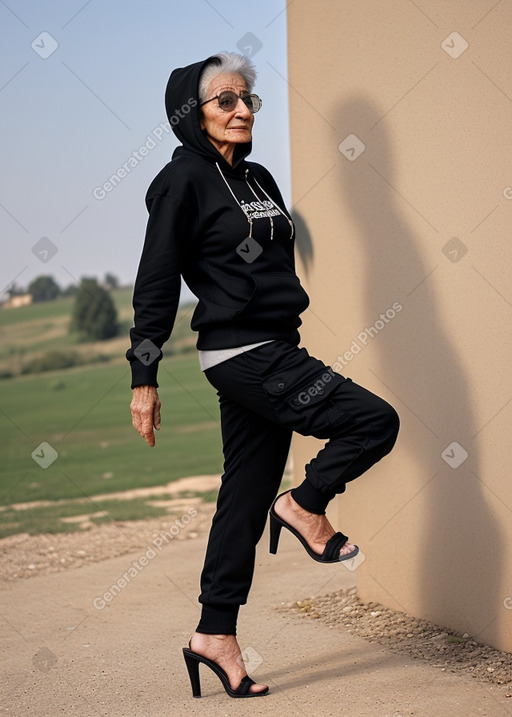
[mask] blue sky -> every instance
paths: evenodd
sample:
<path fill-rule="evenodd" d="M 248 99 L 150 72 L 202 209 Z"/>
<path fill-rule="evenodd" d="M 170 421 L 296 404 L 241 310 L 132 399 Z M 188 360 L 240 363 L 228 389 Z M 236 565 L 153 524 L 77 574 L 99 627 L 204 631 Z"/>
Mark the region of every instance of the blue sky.
<path fill-rule="evenodd" d="M 0 108 L 3 130 L 0 200 L 0 233 L 3 250 L 0 272 L 0 293 L 14 282 L 24 288 L 36 275 L 51 274 L 64 287 L 84 276 L 103 277 L 107 271 L 117 275 L 123 283 L 133 283 L 142 245 L 147 217 L 143 198 L 151 180 L 168 160 L 177 144 L 174 136 L 157 130 L 166 119 L 163 99 L 166 82 L 172 69 L 204 58 L 222 49 L 251 53 L 259 74 L 256 89 L 265 103 L 255 122 L 252 159 L 266 165 L 277 179 L 286 201 L 290 198 L 286 21 L 285 0 L 238 1 L 208 0 L 125 2 L 118 0 L 0 0 L 0 31 L 2 54 L 0 69 Z M 103 185 L 151 136 L 150 150 L 123 180 L 102 199 L 95 198 L 94 189 Z"/>

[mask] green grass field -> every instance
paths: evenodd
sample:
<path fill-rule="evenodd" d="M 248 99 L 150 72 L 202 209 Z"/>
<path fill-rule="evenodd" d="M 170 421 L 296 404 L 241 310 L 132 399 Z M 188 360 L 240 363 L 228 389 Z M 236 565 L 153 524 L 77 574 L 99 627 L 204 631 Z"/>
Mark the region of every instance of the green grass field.
<path fill-rule="evenodd" d="M 132 427 L 129 406 L 131 398 L 129 365 L 123 357 L 128 343 L 126 335 L 100 345 L 116 343 L 116 354 L 102 347 L 112 358 L 108 364 L 95 364 L 59 371 L 0 380 L 0 442 L 2 459 L 0 463 L 0 506 L 44 500 L 59 501 L 83 498 L 86 506 L 89 497 L 140 487 L 161 485 L 185 476 L 221 473 L 222 461 L 217 395 L 200 371 L 196 353 L 169 355 L 161 362 L 159 376 L 162 411 L 162 429 L 157 435 L 157 447 L 150 449 Z M 22 335 L 29 351 L 42 343 L 46 326 L 64 325 L 71 307 L 71 299 L 62 300 L 0 312 L 3 339 L 8 333 L 14 352 Z M 51 511 L 40 509 L 32 513 L 35 523 L 31 528 L 26 516 L 17 525 L 11 510 L 0 511 L 0 536 L 23 530 L 30 532 L 52 529 Z M 32 452 L 43 442 L 47 442 L 58 454 L 58 458 L 44 470 L 32 457 Z M 188 346 L 194 338 L 188 326 L 191 309 L 184 309 L 177 325 L 178 340 Z M 130 293 L 126 291 L 116 293 L 120 317 L 130 320 Z M 55 341 L 69 341 L 69 336 L 61 330 Z M 154 514 L 141 506 L 133 515 Z M 61 512 L 76 510 L 59 504 Z M 26 341 L 31 325 L 32 342 Z M 89 513 L 98 508 L 90 503 Z"/>
<path fill-rule="evenodd" d="M 50 374 L 17 378 L 2 382 L 1 430 L 2 464 L 0 469 L 1 505 L 38 500 L 56 500 L 64 498 L 75 498 L 145 486 L 159 485 L 184 476 L 220 472 L 220 443 L 216 395 L 200 371 L 195 357 L 177 358 L 166 359 L 161 365 L 159 393 L 163 404 L 163 424 L 154 449 L 149 448 L 132 428 L 129 407 L 131 395 L 128 364 L 73 369 L 60 375 Z M 43 442 L 48 442 L 59 455 L 58 459 L 45 470 L 31 458 L 32 451 Z"/>
<path fill-rule="evenodd" d="M 72 351 L 81 355 L 87 360 L 98 355 L 115 360 L 123 356 L 127 346 L 129 328 L 132 322 L 133 312 L 131 304 L 132 292 L 131 288 L 122 288 L 111 292 L 115 302 L 121 327 L 120 335 L 107 341 L 82 343 L 76 335 L 70 334 L 69 327 L 74 298 L 59 298 L 53 301 L 38 303 L 13 309 L 0 309 L 0 372 L 8 372 L 14 375 L 20 374 L 25 366 L 30 364 L 32 360 L 47 352 L 65 352 Z M 195 336 L 189 327 L 193 307 L 184 305 L 178 314 L 173 333 L 171 346 L 165 346 L 166 353 L 193 349 L 195 342 Z"/>

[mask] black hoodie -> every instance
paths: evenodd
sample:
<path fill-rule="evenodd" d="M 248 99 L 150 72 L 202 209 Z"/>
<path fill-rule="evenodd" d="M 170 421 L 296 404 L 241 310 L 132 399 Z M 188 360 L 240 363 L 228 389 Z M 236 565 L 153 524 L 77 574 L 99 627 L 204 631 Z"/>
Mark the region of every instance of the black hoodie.
<path fill-rule="evenodd" d="M 263 166 L 245 160 L 252 147 L 252 142 L 235 145 L 232 167 L 200 129 L 198 91 L 201 70 L 212 58 L 173 71 L 167 86 L 165 101 L 169 122 L 182 145 L 174 151 L 172 159 L 151 183 L 146 198 L 149 215 L 145 241 L 134 289 L 134 326 L 130 332 L 132 345 L 126 355 L 132 366 L 132 387 L 143 385 L 157 386 L 157 371 L 162 346 L 171 334 L 179 302 L 181 275 L 198 300 L 191 322 L 192 329 L 199 332 L 197 348 L 205 350 L 236 347 L 277 338 L 297 345 L 300 339 L 297 329 L 301 323 L 299 316 L 308 306 L 309 300 L 295 273 L 293 247 L 294 232 L 292 223 L 274 179 Z"/>

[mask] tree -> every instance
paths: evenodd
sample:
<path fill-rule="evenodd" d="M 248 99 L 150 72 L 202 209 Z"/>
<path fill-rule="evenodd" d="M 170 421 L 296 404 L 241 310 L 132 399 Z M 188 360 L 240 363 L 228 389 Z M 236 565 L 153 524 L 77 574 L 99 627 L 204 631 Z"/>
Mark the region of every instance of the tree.
<path fill-rule="evenodd" d="M 111 273 L 110 274 L 109 272 L 105 274 L 104 283 L 107 289 L 117 289 L 119 286 L 119 281 L 117 277 Z"/>
<path fill-rule="evenodd" d="M 98 284 L 96 278 L 83 278 L 76 294 L 73 309 L 70 330 L 79 333 L 87 340 L 102 340 L 114 337 L 119 333 L 119 326 L 116 307 L 108 291 Z"/>
<path fill-rule="evenodd" d="M 16 286 L 16 285 L 17 284 L 13 283 L 10 288 L 6 290 L 7 295 L 11 298 L 16 296 L 20 296 L 25 294 L 28 293 L 26 290 L 21 287 Z"/>
<path fill-rule="evenodd" d="M 37 302 L 50 301 L 56 299 L 60 294 L 60 288 L 52 276 L 47 276 L 43 275 L 34 279 L 28 286 L 28 291 L 32 296 L 32 302 Z"/>
<path fill-rule="evenodd" d="M 75 284 L 71 283 L 66 288 L 62 290 L 61 295 L 64 297 L 71 297 L 75 296 L 78 291 L 79 287 Z"/>

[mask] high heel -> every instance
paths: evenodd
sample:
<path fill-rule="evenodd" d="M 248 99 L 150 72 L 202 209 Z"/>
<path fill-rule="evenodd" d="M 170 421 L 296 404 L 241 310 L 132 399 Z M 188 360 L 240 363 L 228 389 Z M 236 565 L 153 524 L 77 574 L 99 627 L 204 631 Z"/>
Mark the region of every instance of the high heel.
<path fill-rule="evenodd" d="M 270 509 L 270 543 L 269 552 L 276 555 L 282 526 L 287 528 L 301 543 L 310 557 L 318 562 L 327 563 L 335 563 L 344 561 L 356 557 L 359 552 L 359 548 L 356 545 L 354 550 L 347 554 L 340 556 L 339 552 L 346 543 L 349 538 L 339 531 L 329 539 L 326 544 L 323 553 L 319 554 L 313 551 L 305 539 L 298 531 L 275 513 L 275 505 L 278 499 L 291 491 L 286 491 L 277 496 Z"/>
<path fill-rule="evenodd" d="M 270 513 L 270 541 L 269 552 L 276 555 L 278 546 L 281 530 L 283 526 L 283 522 L 278 517 L 273 509 L 274 505 L 271 506 Z"/>
<path fill-rule="evenodd" d="M 189 648 L 182 648 L 191 684 L 193 697 L 197 698 L 201 697 L 199 670 L 199 664 L 202 663 L 209 667 L 219 678 L 225 690 L 230 697 L 235 698 L 247 698 L 267 695 L 269 691 L 268 687 L 258 692 L 250 692 L 250 688 L 255 682 L 247 674 L 241 681 L 237 689 L 233 690 L 230 685 L 228 677 L 225 671 L 215 662 L 191 650 L 189 641 Z"/>

